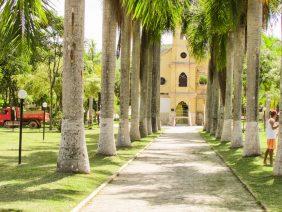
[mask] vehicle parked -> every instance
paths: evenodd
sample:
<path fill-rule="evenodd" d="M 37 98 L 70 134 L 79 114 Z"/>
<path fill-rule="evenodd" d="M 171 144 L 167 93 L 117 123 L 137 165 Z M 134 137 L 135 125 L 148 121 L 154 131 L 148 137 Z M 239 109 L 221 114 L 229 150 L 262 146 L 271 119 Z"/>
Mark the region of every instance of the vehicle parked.
<path fill-rule="evenodd" d="M 20 120 L 20 108 L 18 107 L 9 107 L 2 109 L 2 111 L 0 114 L 0 126 L 7 127 L 11 127 L 11 128 L 19 126 Z M 24 111 L 23 114 L 23 124 L 24 126 L 28 126 L 31 128 L 40 128 L 42 123 L 44 119 L 44 111 Z M 45 113 L 45 121 L 48 122 L 49 120 L 49 113 Z"/>

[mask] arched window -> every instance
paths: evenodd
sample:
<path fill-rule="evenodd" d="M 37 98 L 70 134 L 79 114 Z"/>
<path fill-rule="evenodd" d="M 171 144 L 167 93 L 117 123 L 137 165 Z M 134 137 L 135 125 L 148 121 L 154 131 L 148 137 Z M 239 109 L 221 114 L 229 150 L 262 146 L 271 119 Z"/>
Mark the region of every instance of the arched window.
<path fill-rule="evenodd" d="M 161 85 L 165 85 L 166 81 L 166 79 L 162 77 L 161 78 L 160 83 Z"/>
<path fill-rule="evenodd" d="M 187 87 L 187 83 L 188 85 L 187 80 L 187 75 L 185 73 L 181 73 L 179 77 L 179 87 Z"/>

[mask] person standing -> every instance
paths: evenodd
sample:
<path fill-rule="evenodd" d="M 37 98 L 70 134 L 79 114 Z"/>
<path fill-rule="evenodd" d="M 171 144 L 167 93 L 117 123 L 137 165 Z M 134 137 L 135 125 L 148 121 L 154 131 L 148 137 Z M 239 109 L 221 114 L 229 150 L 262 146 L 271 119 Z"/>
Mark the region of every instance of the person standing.
<path fill-rule="evenodd" d="M 271 111 L 270 113 L 270 117 L 267 121 L 266 126 L 267 146 L 267 149 L 265 153 L 264 161 L 264 165 L 267 165 L 267 160 L 268 154 L 270 157 L 270 164 L 272 167 L 273 163 L 273 154 L 276 147 L 276 137 L 277 135 L 275 130 L 280 126 L 277 123 L 276 125 L 277 112 L 275 111 Z"/>

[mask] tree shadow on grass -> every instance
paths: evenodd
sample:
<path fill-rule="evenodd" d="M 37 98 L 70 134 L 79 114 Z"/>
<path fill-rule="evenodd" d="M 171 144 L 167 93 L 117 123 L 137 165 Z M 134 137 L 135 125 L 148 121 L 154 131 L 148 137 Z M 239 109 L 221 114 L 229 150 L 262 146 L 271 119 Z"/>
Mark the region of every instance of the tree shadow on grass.
<path fill-rule="evenodd" d="M 260 156 L 254 157 L 242 157 L 242 148 L 238 149 L 231 149 L 228 144 L 223 144 L 219 141 L 214 139 L 206 133 L 202 133 L 202 135 L 208 142 L 224 159 L 225 163 L 227 163 L 242 180 L 242 181 L 248 185 L 255 194 L 260 201 L 266 205 L 270 210 L 277 211 L 281 210 L 282 206 L 282 178 L 276 177 L 273 174 L 273 168 L 268 166 L 263 166 L 263 152 Z"/>
<path fill-rule="evenodd" d="M 70 182 L 62 181 L 66 183 L 66 184 L 55 183 L 69 177 L 73 176 L 73 174 L 57 173 L 56 170 L 56 165 L 59 147 L 59 140 L 56 140 L 44 143 L 38 143 L 35 145 L 28 145 L 24 146 L 22 159 L 23 164 L 19 166 L 17 164 L 18 158 L 17 153 L 18 149 L 8 149 L 11 153 L 12 156 L 0 156 L 0 166 L 1 170 L 0 175 L 0 202 L 4 202 L 8 203 L 20 201 L 47 200 L 58 201 L 73 201 L 73 197 L 80 193 L 86 193 L 75 186 L 68 187 Z M 99 185 L 107 179 L 111 175 L 127 160 L 132 157 L 132 149 L 123 149 L 119 150 L 119 156 L 113 157 L 107 157 L 96 154 L 98 139 L 98 133 L 97 131 L 86 134 L 88 153 L 91 165 L 91 175 L 78 175 L 78 178 L 73 179 L 74 183 L 78 183 L 85 178 L 85 183 L 94 187 Z M 134 144 L 136 151 L 140 150 L 146 144 L 142 144 L 144 140 Z M 89 182 L 89 178 L 93 180 L 93 182 Z"/>

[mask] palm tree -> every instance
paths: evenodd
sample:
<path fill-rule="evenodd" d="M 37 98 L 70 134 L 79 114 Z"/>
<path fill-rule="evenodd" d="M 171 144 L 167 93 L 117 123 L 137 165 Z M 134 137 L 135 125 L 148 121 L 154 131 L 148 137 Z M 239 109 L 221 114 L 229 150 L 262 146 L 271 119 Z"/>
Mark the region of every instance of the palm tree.
<path fill-rule="evenodd" d="M 148 63 L 149 57 L 149 37 L 148 33 L 145 28 L 142 31 L 141 51 L 141 56 L 140 65 L 141 63 L 140 69 L 141 89 L 140 109 L 140 134 L 142 138 L 146 137 L 148 135 L 147 124 L 147 111 L 148 91 L 147 92 L 148 84 L 148 77 L 149 61 Z"/>
<path fill-rule="evenodd" d="M 234 83 L 233 116 L 233 127 L 232 132 L 231 147 L 234 148 L 238 148 L 243 146 L 242 130 L 241 121 L 241 117 L 242 111 L 241 113 L 242 103 L 242 81 L 243 65 L 245 53 L 245 24 L 238 24 L 237 28 L 234 33 L 234 45 L 235 43 L 234 50 Z"/>
<path fill-rule="evenodd" d="M 149 56 L 149 42 L 154 38 L 159 35 L 165 30 L 173 29 L 178 22 L 181 16 L 183 9 L 184 5 L 188 4 L 188 1 L 184 1 L 162 0 L 141 0 L 124 0 L 123 2 L 125 7 L 128 8 L 128 12 L 133 14 L 134 18 L 141 21 L 143 29 L 142 32 L 141 46 L 140 73 L 141 85 L 140 118 L 140 131 L 141 137 L 145 137 L 148 133 L 147 124 L 151 125 L 151 98 L 148 100 L 148 93 L 147 88 L 152 89 L 148 84 L 148 77 L 152 78 L 148 74 L 149 62 L 148 64 Z M 157 99 L 157 117 L 159 118 L 160 111 L 160 104 Z M 158 118 L 158 126 L 160 129 L 160 119 Z M 152 95 L 150 90 L 149 97 Z M 150 120 L 146 120 L 149 116 Z M 150 126 L 149 128 L 149 133 L 151 130 Z M 148 31 L 151 31 L 149 36 Z M 150 111 L 147 113 L 148 108 Z M 159 93 L 159 89 L 157 92 Z"/>
<path fill-rule="evenodd" d="M 275 159 L 274 170 L 273 169 L 274 175 L 278 176 L 282 176 L 282 141 L 281 143 L 282 137 L 282 128 L 280 127 L 279 128 L 279 140 L 278 144 L 277 155 Z M 280 114 L 282 114 L 282 68 L 280 68 L 280 104 L 279 106 Z M 281 41 L 282 39 L 282 13 L 281 15 Z M 280 116 L 279 121 L 279 126 L 280 126 L 282 126 L 282 119 Z M 282 56 L 281 58 L 281 65 L 282 63 Z M 280 9 L 282 9 L 281 5 L 280 4 Z"/>
<path fill-rule="evenodd" d="M 246 139 L 243 151 L 243 156 L 256 156 L 261 154 L 260 149 L 259 129 L 258 124 L 258 91 L 259 71 L 259 67 L 260 45 L 261 41 L 262 21 L 262 0 L 253 0 L 248 2 L 247 25 L 247 39 L 248 43 L 247 48 L 247 97 L 246 120 Z"/>
<path fill-rule="evenodd" d="M 84 18 L 85 4 L 84 0 L 66 0 L 65 5 L 64 39 L 64 58 L 63 81 L 63 112 L 62 129 L 60 149 L 57 164 L 57 170 L 61 172 L 90 173 L 90 168 L 85 138 L 83 115 L 83 81 L 82 77 L 83 67 L 84 33 Z"/>
<path fill-rule="evenodd" d="M 93 99 L 94 101 L 93 97 L 89 97 L 88 102 L 89 100 L 88 116 L 89 114 L 88 127 L 91 128 L 92 128 L 93 122 Z"/>
<path fill-rule="evenodd" d="M 153 66 L 152 85 L 152 130 L 155 134 L 159 129 L 160 131 L 160 115 L 159 111 L 160 99 L 160 52 L 161 42 L 160 38 L 155 41 L 154 40 L 153 49 Z"/>
<path fill-rule="evenodd" d="M 115 0 L 103 0 L 103 35 L 102 58 L 102 76 L 101 99 L 100 124 L 100 132 L 99 139 L 98 148 L 97 152 L 104 155 L 116 155 L 116 148 L 114 136 L 114 123 L 113 119 L 114 111 L 114 91 L 115 81 L 116 55 L 116 40 L 117 20 L 117 16 L 116 9 L 120 4 Z"/>
<path fill-rule="evenodd" d="M 212 94 L 212 110 L 211 114 L 212 116 L 210 134 L 215 135 L 216 135 L 216 132 L 218 124 L 218 117 L 219 99 L 219 83 L 218 72 L 215 70 L 213 74 L 212 89 L 213 93 Z"/>
<path fill-rule="evenodd" d="M 222 127 L 224 115 L 224 107 L 223 102 L 221 96 L 221 91 L 219 91 L 220 95 L 219 100 L 219 104 L 218 115 L 217 113 L 218 117 L 218 123 L 215 136 L 218 139 L 220 139 L 222 134 Z"/>
<path fill-rule="evenodd" d="M 209 62 L 208 75 L 207 92 L 206 97 L 205 112 L 205 116 L 204 129 L 206 132 L 210 132 L 211 115 L 211 109 L 212 93 L 211 85 L 212 77 L 212 72 L 211 67 L 212 63 L 211 58 Z"/>
<path fill-rule="evenodd" d="M 148 64 L 147 89 L 147 125 L 147 129 L 148 135 L 152 134 L 152 83 L 153 65 L 153 44 L 152 39 L 149 44 L 149 51 Z"/>
<path fill-rule="evenodd" d="M 130 135 L 131 141 L 140 140 L 141 136 L 140 137 L 139 125 L 140 103 L 140 52 L 141 38 L 140 27 L 140 23 L 138 20 L 134 20 L 133 23 L 133 30 L 132 28 L 133 33 L 132 38 L 133 36 L 132 57 L 132 65 L 131 86 L 131 117 L 131 122 Z"/>
<path fill-rule="evenodd" d="M 0 3 L 0 21 L 1 37 L 3 36 L 6 45 L 11 45 L 12 49 L 16 49 L 22 51 L 26 54 L 27 52 L 25 48 L 27 47 L 30 48 L 35 49 L 41 41 L 39 38 L 41 38 L 42 30 L 46 30 L 46 25 L 47 27 L 49 22 L 54 16 L 50 4 L 48 0 L 36 0 L 38 1 L 30 0 L 24 0 L 26 1 L 18 0 L 2 0 Z"/>
<path fill-rule="evenodd" d="M 234 58 L 233 60 L 234 54 L 234 36 L 233 32 L 229 32 L 227 40 L 226 53 L 226 63 L 227 61 L 226 68 L 227 72 L 226 73 L 226 83 L 225 98 L 224 117 L 223 128 L 222 130 L 221 141 L 231 141 L 232 124 L 232 96 L 233 80 L 233 76 Z"/>
<path fill-rule="evenodd" d="M 119 126 L 118 139 L 117 146 L 120 147 L 127 147 L 131 146 L 131 143 L 129 131 L 129 115 L 128 113 L 129 109 L 130 87 L 130 66 L 131 32 L 131 17 L 127 15 L 126 16 L 126 12 L 124 8 L 122 8 L 122 12 L 121 33 L 121 73 L 120 96 L 120 119 Z"/>

